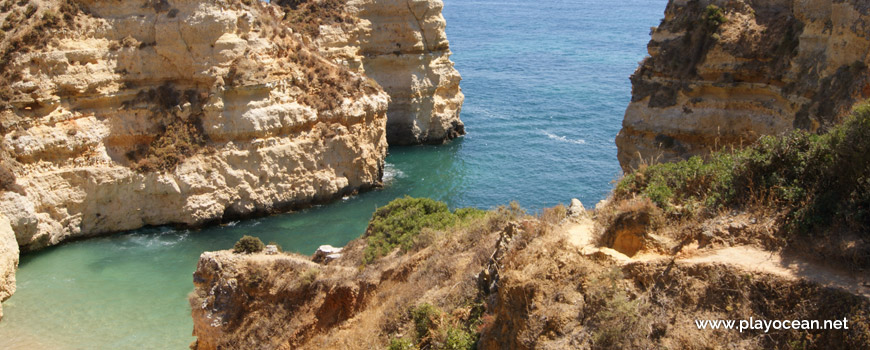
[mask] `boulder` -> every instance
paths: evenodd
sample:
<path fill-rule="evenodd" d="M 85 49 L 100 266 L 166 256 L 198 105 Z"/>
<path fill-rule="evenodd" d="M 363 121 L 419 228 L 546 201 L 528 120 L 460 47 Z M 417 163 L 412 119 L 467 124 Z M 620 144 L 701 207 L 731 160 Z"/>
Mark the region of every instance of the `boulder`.
<path fill-rule="evenodd" d="M 330 245 L 321 245 L 314 254 L 311 260 L 318 263 L 327 263 L 333 260 L 337 259 L 341 257 L 341 251 L 344 249 L 340 247 L 334 247 Z"/>
<path fill-rule="evenodd" d="M 573 198 L 567 210 L 567 215 L 570 217 L 577 217 L 585 213 L 585 209 L 582 203 L 579 199 Z"/>
<path fill-rule="evenodd" d="M 278 247 L 275 245 L 267 245 L 264 250 L 264 253 L 267 255 L 277 255 L 279 252 Z"/>

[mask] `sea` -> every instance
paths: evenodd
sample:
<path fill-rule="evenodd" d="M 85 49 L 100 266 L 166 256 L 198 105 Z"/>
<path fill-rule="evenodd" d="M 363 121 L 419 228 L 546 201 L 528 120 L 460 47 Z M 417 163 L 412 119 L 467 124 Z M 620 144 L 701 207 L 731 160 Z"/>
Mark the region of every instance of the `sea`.
<path fill-rule="evenodd" d="M 69 243 L 22 256 L 17 276 L 19 290 L 4 305 L 5 316 L 0 324 L 0 349 L 186 349 L 194 339 L 187 296 L 193 290 L 192 275 L 201 252 L 230 248 L 244 234 L 280 244 L 284 250 L 310 254 L 320 245 L 342 246 L 363 233 L 375 208 L 405 195 L 440 199 L 452 207 L 494 208 L 515 201 L 531 213 L 578 198 L 589 208 L 607 196 L 620 174 L 614 141 L 631 94 L 630 76 L 644 57 L 651 27 L 658 25 L 668 0 L 444 0 L 444 10 L 453 61 L 463 78 L 461 85 L 466 97 L 461 115 L 468 135 L 441 146 L 390 147 L 383 188 L 297 212 L 238 221 L 196 230 L 155 227 Z"/>

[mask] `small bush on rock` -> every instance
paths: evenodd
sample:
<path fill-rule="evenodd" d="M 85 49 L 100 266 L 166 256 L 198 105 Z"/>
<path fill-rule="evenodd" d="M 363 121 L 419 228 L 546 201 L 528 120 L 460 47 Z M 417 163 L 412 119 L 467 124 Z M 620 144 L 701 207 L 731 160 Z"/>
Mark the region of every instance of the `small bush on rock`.
<path fill-rule="evenodd" d="M 406 197 L 394 200 L 385 206 L 377 209 L 372 218 L 365 234 L 368 244 L 365 250 L 364 262 L 369 263 L 380 257 L 389 254 L 395 247 L 400 247 L 403 251 L 407 251 L 414 247 L 415 239 L 425 228 L 433 230 L 442 230 L 464 221 L 485 216 L 485 212 L 477 209 L 459 209 L 452 213 L 445 203 L 427 198 L 414 198 L 406 196 Z"/>
<path fill-rule="evenodd" d="M 234 253 L 248 253 L 246 254 L 261 252 L 265 247 L 264 243 L 260 239 L 256 237 L 245 235 L 234 245 L 233 250 Z"/>
<path fill-rule="evenodd" d="M 727 18 L 726 18 L 722 9 L 715 5 L 711 5 L 707 6 L 705 13 L 705 19 L 708 26 L 713 30 L 718 29 L 719 26 L 727 22 Z"/>
<path fill-rule="evenodd" d="M 475 348 L 476 340 L 475 335 L 460 327 L 449 327 L 446 332 L 445 342 L 442 348 L 446 350 L 471 350 Z"/>
<path fill-rule="evenodd" d="M 833 127 L 824 134 L 816 134 L 798 130 L 781 137 L 765 136 L 746 149 L 711 154 L 706 160 L 698 157 L 676 163 L 658 164 L 642 168 L 624 177 L 618 184 L 614 192 L 615 199 L 620 200 L 639 195 L 648 198 L 668 214 L 712 215 L 720 210 L 745 208 L 754 203 L 782 209 L 787 215 L 784 225 L 788 232 L 807 234 L 826 233 L 832 227 L 837 227 L 838 231 L 851 231 L 866 239 L 870 230 L 870 105 L 865 104 L 856 108 L 842 124 Z M 861 265 L 870 267 L 870 248 L 856 248 L 854 260 Z"/>
<path fill-rule="evenodd" d="M 16 178 L 13 172 L 8 169 L 7 167 L 0 163 L 0 191 L 14 191 L 16 188 Z"/>
<path fill-rule="evenodd" d="M 431 304 L 425 303 L 411 309 L 411 317 L 414 322 L 416 334 L 417 338 L 421 341 L 429 336 L 431 331 L 437 326 L 436 323 L 440 317 L 441 312 Z"/>
<path fill-rule="evenodd" d="M 416 349 L 412 341 L 408 339 L 400 338 L 395 338 L 390 341 L 390 346 L 389 344 L 388 350 L 407 350 Z"/>

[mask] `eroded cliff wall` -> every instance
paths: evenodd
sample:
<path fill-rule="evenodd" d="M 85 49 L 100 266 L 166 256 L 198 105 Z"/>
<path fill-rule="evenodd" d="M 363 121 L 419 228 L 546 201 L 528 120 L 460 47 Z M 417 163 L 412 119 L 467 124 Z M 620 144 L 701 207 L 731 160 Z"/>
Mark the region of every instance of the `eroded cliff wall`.
<path fill-rule="evenodd" d="M 620 164 L 627 171 L 643 162 L 670 161 L 707 153 L 712 149 L 750 143 L 762 135 L 779 134 L 797 128 L 816 131 L 840 121 L 857 102 L 870 97 L 867 62 L 870 51 L 870 4 L 863 1 L 822 0 L 670 0 L 661 25 L 652 29 L 652 38 L 648 46 L 649 54 L 632 77 L 632 100 L 626 111 L 622 129 L 616 139 Z"/>
<path fill-rule="evenodd" d="M 128 1 L 86 0 L 35 0 L 28 2 L 0 2 L 0 25 L 4 31 L 0 48 L 0 212 L 9 218 L 9 229 L 0 235 L 0 300 L 12 294 L 19 249 L 34 250 L 73 238 L 163 224 L 197 225 L 222 218 L 285 209 L 329 199 L 380 184 L 388 136 L 394 144 L 441 143 L 465 132 L 458 118 L 463 98 L 444 34 L 442 3 L 436 0 L 397 2 L 342 0 L 260 2 L 227 0 L 150 0 Z"/>
<path fill-rule="evenodd" d="M 387 134 L 388 142 L 393 145 L 424 143 L 441 143 L 466 133 L 459 117 L 464 97 L 459 86 L 461 77 L 449 59 L 451 53 L 445 31 L 446 24 L 441 12 L 443 5 L 442 0 L 366 0 L 357 2 L 351 1 L 351 5 L 359 8 L 359 18 L 369 22 L 361 38 L 361 51 L 366 74 L 376 80 L 390 95 L 392 99 L 388 110 Z"/>
<path fill-rule="evenodd" d="M 389 94 L 391 99 L 388 109 L 387 138 L 390 145 L 439 144 L 464 134 L 464 126 L 459 117 L 464 98 L 459 85 L 461 77 L 449 58 L 451 53 L 445 31 L 446 23 L 442 14 L 443 2 L 439 0 L 349 0 L 295 1 L 276 1 L 291 14 L 285 18 L 302 22 L 298 31 L 327 57 L 373 79 Z"/>
<path fill-rule="evenodd" d="M 0 209 L 10 220 L 19 245 L 25 250 L 37 249 L 69 238 L 171 223 L 195 225 L 226 216 L 265 212 L 331 198 L 380 183 L 386 149 L 385 129 L 388 95 L 363 77 L 325 59 L 295 38 L 291 29 L 281 24 L 282 10 L 261 2 L 211 1 L 84 1 L 33 2 L 34 11 L 15 4 L 4 15 L 19 18 L 3 42 L 4 104 L 1 116 L 3 189 L 0 193 Z"/>
<path fill-rule="evenodd" d="M 15 271 L 18 265 L 19 257 L 19 248 L 8 219 L 4 216 L 0 214 L 0 302 L 4 301 L 10 297 L 16 290 L 16 283 Z M 2 304 L 0 304 L 0 321 L 3 316 Z"/>

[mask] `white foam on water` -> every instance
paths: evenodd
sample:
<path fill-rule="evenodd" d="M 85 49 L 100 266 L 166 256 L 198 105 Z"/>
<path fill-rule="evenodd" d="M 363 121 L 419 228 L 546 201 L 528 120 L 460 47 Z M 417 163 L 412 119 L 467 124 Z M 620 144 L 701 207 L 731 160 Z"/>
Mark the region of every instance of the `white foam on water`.
<path fill-rule="evenodd" d="M 547 136 L 548 138 L 563 142 L 571 143 L 581 145 L 586 144 L 586 141 L 582 139 L 570 139 L 564 136 L 560 136 L 549 132 L 547 131 L 543 131 L 543 134 Z"/>
<path fill-rule="evenodd" d="M 404 178 L 405 174 L 400 170 L 396 169 L 394 165 L 386 162 L 384 170 L 383 179 L 383 183 L 388 183 L 392 181 L 397 178 Z"/>

